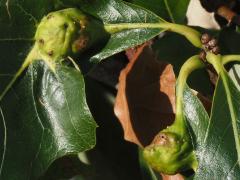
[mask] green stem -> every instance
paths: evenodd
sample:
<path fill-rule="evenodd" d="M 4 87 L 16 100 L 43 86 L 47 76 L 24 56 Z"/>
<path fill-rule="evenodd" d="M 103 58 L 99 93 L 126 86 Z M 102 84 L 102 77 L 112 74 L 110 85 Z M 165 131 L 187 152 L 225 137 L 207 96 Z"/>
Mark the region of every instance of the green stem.
<path fill-rule="evenodd" d="M 224 88 L 225 88 L 227 98 L 228 106 L 230 111 L 230 115 L 232 120 L 232 124 L 235 140 L 238 157 L 238 160 L 240 160 L 240 143 L 237 125 L 237 117 L 233 103 L 233 99 L 232 98 L 230 89 L 227 77 L 228 75 L 225 70 L 224 65 L 223 67 L 224 62 L 226 63 L 232 61 L 233 59 L 238 60 L 235 58 L 239 58 L 240 56 L 236 55 L 223 56 L 225 57 L 224 61 L 220 55 L 215 55 L 211 53 L 207 53 L 207 54 L 206 58 L 209 63 L 213 65 L 215 69 L 222 79 Z"/>
<path fill-rule="evenodd" d="M 240 55 L 224 55 L 226 56 L 222 56 L 221 61 L 223 65 L 227 64 L 227 63 L 236 61 L 240 61 Z"/>
<path fill-rule="evenodd" d="M 216 55 L 212 53 L 209 53 L 208 51 L 206 58 L 209 63 L 212 64 L 217 73 L 220 74 L 221 70 L 222 72 L 224 68 L 222 64 L 222 59 L 221 55 Z"/>
<path fill-rule="evenodd" d="M 200 60 L 198 54 L 194 56 L 190 57 L 183 65 L 180 70 L 180 72 L 177 80 L 176 93 L 176 115 L 174 123 L 170 127 L 172 131 L 176 133 L 180 136 L 186 141 L 190 141 L 189 134 L 187 131 L 187 125 L 186 125 L 183 113 L 184 111 L 183 105 L 184 91 L 185 87 L 186 89 L 187 80 L 188 76 L 194 71 L 201 68 L 205 67 L 205 64 Z M 195 154 L 192 150 L 191 155 L 189 155 L 189 160 L 191 168 L 192 168 L 195 172 L 198 166 L 198 162 L 196 159 Z"/>
<path fill-rule="evenodd" d="M 105 24 L 104 27 L 107 32 L 111 34 L 113 34 L 124 30 L 133 29 L 139 29 L 143 28 L 152 29 L 163 29 L 174 32 L 180 34 L 184 36 L 195 46 L 199 48 L 202 48 L 202 44 L 200 40 L 200 38 L 201 34 L 197 31 L 196 30 L 189 27 L 183 25 L 165 22 L 160 22 L 158 23 L 128 23 L 110 24 Z"/>
<path fill-rule="evenodd" d="M 181 129 L 183 129 L 181 133 L 179 134 L 185 134 L 184 130 L 186 126 L 184 121 L 183 118 L 183 98 L 184 90 L 186 86 L 187 81 L 186 83 L 188 77 L 191 73 L 192 72 L 197 69 L 202 68 L 205 66 L 203 62 L 200 60 L 198 55 L 196 55 L 191 57 L 182 65 L 177 82 L 176 95 L 176 116 L 174 124 L 172 126 L 178 130 Z M 183 128 L 178 128 L 181 127 Z"/>

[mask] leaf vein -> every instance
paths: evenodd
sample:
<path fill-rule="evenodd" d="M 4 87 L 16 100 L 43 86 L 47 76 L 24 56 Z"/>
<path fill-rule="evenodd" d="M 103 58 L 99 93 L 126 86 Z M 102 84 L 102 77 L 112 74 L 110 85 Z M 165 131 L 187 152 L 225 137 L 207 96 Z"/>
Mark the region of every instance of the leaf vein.
<path fill-rule="evenodd" d="M 226 179 L 230 174 L 235 168 L 239 163 L 238 164 L 239 160 L 237 160 L 235 164 L 234 164 L 232 168 L 231 167 L 228 173 L 227 172 Z"/>
<path fill-rule="evenodd" d="M 168 12 L 170 18 L 173 23 L 175 23 L 175 21 L 172 13 L 168 3 L 167 0 L 164 0 L 164 3 Z"/>
<path fill-rule="evenodd" d="M 0 106 L 0 111 L 2 118 L 4 130 L 4 138 L 3 151 L 2 158 L 0 166 L 0 178 L 2 174 L 3 166 L 4 162 L 7 148 L 7 131 L 6 124 L 3 112 L 1 107 Z"/>
<path fill-rule="evenodd" d="M 64 90 L 64 87 L 62 86 L 64 94 L 64 98 L 67 106 L 67 110 L 70 118 L 70 121 L 73 127 L 77 134 L 81 137 L 81 133 L 78 131 L 73 122 L 72 114 L 70 112 L 69 103 L 66 97 L 66 94 Z M 60 77 L 56 74 L 55 74 L 57 79 L 60 83 L 61 86 L 63 84 Z M 86 144 L 89 146 L 90 146 L 90 142 L 89 144 L 84 138 L 81 138 L 85 143 Z"/>

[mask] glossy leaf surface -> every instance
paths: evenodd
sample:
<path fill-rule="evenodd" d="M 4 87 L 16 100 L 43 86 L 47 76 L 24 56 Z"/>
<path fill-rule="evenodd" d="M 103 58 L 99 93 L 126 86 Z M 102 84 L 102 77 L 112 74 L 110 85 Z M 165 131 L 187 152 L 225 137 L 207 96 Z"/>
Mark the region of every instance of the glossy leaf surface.
<path fill-rule="evenodd" d="M 124 2 L 120 0 L 106 0 L 104 1 L 97 1 L 93 3 L 88 3 L 83 5 L 82 9 L 95 16 L 102 20 L 104 24 L 109 24 L 132 23 L 138 23 L 142 24 L 149 23 L 157 23 L 165 21 L 153 13 L 145 9 L 135 5 Z M 150 39 L 154 37 L 163 31 L 163 29 L 141 28 L 136 28 L 134 29 L 122 30 L 118 32 L 112 34 L 108 42 L 101 52 L 94 56 L 92 60 L 97 62 L 110 56 L 131 47 L 141 44 Z"/>
<path fill-rule="evenodd" d="M 1 167 L 0 175 L 1 179 L 10 180 L 17 180 L 36 179 L 45 172 L 49 165 L 56 159 L 68 154 L 73 154 L 90 149 L 95 145 L 95 134 L 96 124 L 91 115 L 88 107 L 86 101 L 85 89 L 83 77 L 77 70 L 61 65 L 57 65 L 55 73 L 42 61 L 36 61 L 30 65 L 25 75 L 4 98 L 1 104 Z"/>
<path fill-rule="evenodd" d="M 240 93 L 237 89 L 233 82 L 225 72 L 220 77 L 218 81 L 214 96 L 212 110 L 211 115 L 209 120 L 207 113 L 199 102 L 199 100 L 191 94 L 191 92 L 187 89 L 184 96 L 185 106 L 185 115 L 190 125 L 190 130 L 192 139 L 194 143 L 194 146 L 199 163 L 199 166 L 195 175 L 193 179 L 217 179 L 221 177 L 224 179 L 237 179 L 240 175 L 240 168 L 238 159 L 239 149 L 239 136 L 233 133 L 236 129 L 239 135 L 239 120 L 240 114 L 239 108 L 240 104 Z M 234 112 L 235 118 L 230 114 Z M 227 86 L 223 82 L 227 82 Z"/>

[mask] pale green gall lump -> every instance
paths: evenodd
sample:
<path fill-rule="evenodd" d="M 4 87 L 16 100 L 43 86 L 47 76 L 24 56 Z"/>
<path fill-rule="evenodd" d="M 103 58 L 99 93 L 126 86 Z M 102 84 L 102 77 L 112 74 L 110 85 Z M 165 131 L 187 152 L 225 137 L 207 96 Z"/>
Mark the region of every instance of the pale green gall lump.
<path fill-rule="evenodd" d="M 91 17 L 86 15 L 79 10 L 75 8 L 66 9 L 50 13 L 42 19 L 37 29 L 35 36 L 36 43 L 39 51 L 41 55 L 45 59 L 56 61 L 61 60 L 67 56 L 73 56 L 80 53 L 88 48 L 94 43 L 99 40 L 105 37 L 103 32 L 103 26 L 100 21 Z M 96 31 L 100 32 L 97 36 Z"/>

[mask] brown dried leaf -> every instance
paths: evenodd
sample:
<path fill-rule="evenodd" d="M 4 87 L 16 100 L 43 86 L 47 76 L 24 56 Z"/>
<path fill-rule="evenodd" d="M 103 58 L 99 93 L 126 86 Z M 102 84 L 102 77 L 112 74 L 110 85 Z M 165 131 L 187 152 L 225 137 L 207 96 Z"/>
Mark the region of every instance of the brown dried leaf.
<path fill-rule="evenodd" d="M 128 57 L 131 57 L 129 64 L 121 72 L 119 80 L 118 94 L 117 95 L 114 110 L 124 130 L 124 135 L 125 139 L 141 146 L 145 146 L 149 144 L 157 133 L 172 123 L 174 119 L 175 105 L 175 85 L 176 81 L 172 66 L 169 64 L 157 61 L 149 47 L 146 44 L 134 50 L 128 51 Z"/>

